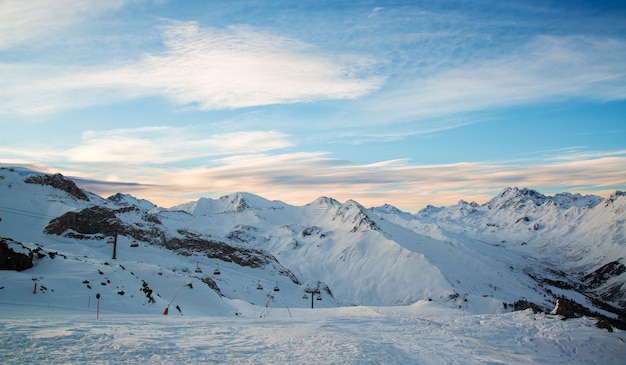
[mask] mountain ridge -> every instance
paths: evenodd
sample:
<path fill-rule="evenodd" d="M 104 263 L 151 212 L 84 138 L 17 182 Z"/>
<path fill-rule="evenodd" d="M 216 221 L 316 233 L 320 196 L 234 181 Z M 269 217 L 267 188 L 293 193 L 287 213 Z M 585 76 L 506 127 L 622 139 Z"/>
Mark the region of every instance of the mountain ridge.
<path fill-rule="evenodd" d="M 154 264 L 162 271 L 176 269 L 166 262 L 181 261 L 191 268 L 194 264 L 219 268 L 224 276 L 197 275 L 197 280 L 222 296 L 262 304 L 257 287 L 283 286 L 284 297 L 272 299 L 281 305 L 302 306 L 307 289 L 325 287 L 334 295 L 318 305 L 406 305 L 421 300 L 436 300 L 467 311 L 489 313 L 507 311 L 507 305 L 523 299 L 549 310 L 561 295 L 584 302 L 585 306 L 614 318 L 622 317 L 626 302 L 625 244 L 626 194 L 618 190 L 607 199 L 595 196 L 566 193 L 547 196 L 530 189 L 507 188 L 484 205 L 462 201 L 449 207 L 428 206 L 413 215 L 389 205 L 367 208 L 352 199 L 342 203 L 328 197 L 321 197 L 304 206 L 293 206 L 280 201 L 271 201 L 250 193 L 237 192 L 215 199 L 205 198 L 167 209 L 127 194 L 116 194 L 106 199 L 85 191 L 89 201 L 78 199 L 66 191 L 51 186 L 26 184 L 28 177 L 4 168 L 0 173 L 1 213 L 10 226 L 8 238 L 25 243 L 32 249 L 51 238 L 67 251 L 66 256 L 79 260 L 78 251 L 101 257 L 106 247 L 98 243 L 115 233 L 122 242 L 138 241 L 143 251 L 153 250 L 169 260 Z M 55 222 L 57 229 L 44 234 L 44 229 Z M 242 266 L 241 262 L 259 262 L 263 265 Z M 47 213 L 38 215 L 30 213 L 41 208 Z M 90 219 L 85 227 L 76 223 Z"/>

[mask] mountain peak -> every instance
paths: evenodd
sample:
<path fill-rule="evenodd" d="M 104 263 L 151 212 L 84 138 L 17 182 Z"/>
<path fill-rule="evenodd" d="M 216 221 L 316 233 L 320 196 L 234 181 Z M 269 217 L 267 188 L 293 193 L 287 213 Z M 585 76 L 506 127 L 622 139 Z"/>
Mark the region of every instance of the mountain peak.
<path fill-rule="evenodd" d="M 150 210 L 156 208 L 157 206 L 149 201 L 144 199 L 139 199 L 135 197 L 130 194 L 116 193 L 116 194 L 109 196 L 106 200 L 110 201 L 118 205 L 130 205 L 138 207 L 145 210 Z"/>
<path fill-rule="evenodd" d="M 376 210 L 387 213 L 394 214 L 404 214 L 406 213 L 402 211 L 396 207 L 392 205 L 388 204 L 385 204 L 377 208 L 376 209 Z"/>
<path fill-rule="evenodd" d="M 250 208 L 251 207 L 248 202 L 250 199 L 251 194 L 241 192 L 237 192 L 232 194 L 220 197 L 220 201 L 227 202 L 227 207 L 226 211 L 241 212 Z"/>
<path fill-rule="evenodd" d="M 271 201 L 255 194 L 244 192 L 237 192 L 228 195 L 224 195 L 216 199 L 202 197 L 197 200 L 172 207 L 170 210 L 181 210 L 196 216 L 208 216 L 223 213 L 240 213 L 249 210 L 282 209 L 285 204 L 279 201 Z"/>
<path fill-rule="evenodd" d="M 565 192 L 563 193 L 559 193 L 549 198 L 558 206 L 564 208 L 569 208 L 573 206 L 584 208 L 593 208 L 601 202 L 602 198 L 598 196 L 591 195 L 587 195 L 583 196 L 577 193 L 575 194 Z"/>
<path fill-rule="evenodd" d="M 349 199 L 338 209 L 332 219 L 353 225 L 350 232 L 373 230 L 379 230 L 376 224 L 369 215 L 364 207 L 356 201 Z"/>
<path fill-rule="evenodd" d="M 618 201 L 622 201 L 625 206 L 626 204 L 626 192 L 617 190 L 606 200 L 605 205 L 607 207 L 612 204 L 614 204 Z"/>
<path fill-rule="evenodd" d="M 282 209 L 285 204 L 280 201 L 274 200 L 272 201 L 255 194 L 246 192 L 238 192 L 220 197 L 219 201 L 228 204 L 223 207 L 223 211 L 240 212 L 247 210 Z"/>
<path fill-rule="evenodd" d="M 520 189 L 516 187 L 508 187 L 502 191 L 499 195 L 491 200 L 487 204 L 489 209 L 503 209 L 511 207 L 517 209 L 522 207 L 529 203 L 539 206 L 545 203 L 548 199 L 546 196 L 534 190 L 526 188 Z"/>
<path fill-rule="evenodd" d="M 336 206 L 341 204 L 341 203 L 334 199 L 329 197 L 323 196 L 318 198 L 311 203 L 309 203 L 313 205 L 317 205 Z"/>

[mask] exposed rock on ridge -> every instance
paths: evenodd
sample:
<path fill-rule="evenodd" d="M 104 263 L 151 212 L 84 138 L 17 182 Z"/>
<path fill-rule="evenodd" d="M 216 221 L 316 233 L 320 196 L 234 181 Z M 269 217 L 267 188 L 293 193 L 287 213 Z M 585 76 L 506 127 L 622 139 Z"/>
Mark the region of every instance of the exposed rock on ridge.
<path fill-rule="evenodd" d="M 78 199 L 82 200 L 89 201 L 89 199 L 85 193 L 71 180 L 66 178 L 61 174 L 58 173 L 53 175 L 31 175 L 23 180 L 27 183 L 33 184 L 48 185 L 52 187 L 66 192 L 72 196 Z"/>

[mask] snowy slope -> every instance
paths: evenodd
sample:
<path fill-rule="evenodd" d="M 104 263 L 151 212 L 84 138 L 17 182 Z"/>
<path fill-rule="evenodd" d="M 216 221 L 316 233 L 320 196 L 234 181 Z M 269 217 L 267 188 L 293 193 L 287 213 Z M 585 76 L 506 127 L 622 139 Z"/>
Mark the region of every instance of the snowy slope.
<path fill-rule="evenodd" d="M 202 233 L 220 237 L 242 244 L 267 250 L 307 283 L 322 282 L 329 286 L 335 297 L 346 303 L 364 303 L 378 305 L 407 304 L 432 296 L 442 299 L 453 292 L 439 270 L 422 255 L 406 249 L 386 238 L 373 227 L 362 206 L 350 201 L 344 204 L 321 199 L 304 207 L 292 207 L 283 203 L 269 202 L 251 195 L 234 194 L 214 201 L 203 199 L 204 206 L 211 208 L 199 210 L 195 207 L 195 217 L 199 219 Z"/>
<path fill-rule="evenodd" d="M 88 200 L 78 199 L 65 191 L 46 185 L 25 183 L 24 178 L 11 170 L 0 170 L 0 236 L 18 243 L 10 246 L 38 251 L 42 256 L 35 255 L 33 268 L 22 271 L 0 271 L 3 287 L 0 291 L 0 302 L 8 300 L 13 303 L 43 305 L 57 307 L 81 308 L 94 305 L 96 292 L 111 300 L 109 310 L 127 313 L 161 313 L 174 297 L 185 302 L 184 310 L 192 314 L 233 314 L 237 312 L 224 298 L 240 299 L 262 306 L 272 297 L 271 305 L 308 307 L 311 302 L 302 298 L 306 285 L 295 282 L 289 271 L 270 255 L 261 251 L 236 250 L 237 246 L 215 241 L 218 250 L 232 250 L 219 257 L 210 256 L 197 247 L 174 249 L 170 246 L 158 244 L 162 238 L 168 243 L 183 242 L 192 234 L 194 224 L 199 224 L 187 213 L 156 210 L 151 203 L 125 195 L 118 194 L 106 200 L 88 193 Z M 44 234 L 54 221 L 64 222 L 59 217 L 70 217 L 76 229 L 68 229 L 59 234 Z M 314 302 L 317 307 L 337 306 L 336 300 L 321 292 L 323 300 Z M 119 231 L 115 261 L 112 259 L 113 245 L 106 242 L 113 236 L 114 228 Z M 241 264 L 263 259 L 268 260 L 266 264 L 256 267 Z M 211 237 L 199 237 L 199 243 L 212 243 Z M 38 286 L 37 295 L 31 294 L 36 281 Z M 152 290 L 152 300 L 146 292 Z M 130 247 L 134 242 L 139 247 Z M 89 220 L 81 225 L 81 220 Z"/>
<path fill-rule="evenodd" d="M 549 283 L 559 282 L 609 303 L 621 309 L 626 309 L 626 271 L 624 267 L 626 255 L 626 196 L 621 192 L 614 193 L 609 199 L 565 193 L 549 196 L 527 189 L 507 188 L 484 205 L 462 201 L 453 206 L 439 208 L 430 206 L 414 215 L 397 213 L 388 206 L 371 209 L 375 214 L 395 224 L 418 233 L 464 245 L 488 247 L 487 255 L 494 257 L 495 252 L 505 252 L 508 257 L 504 258 L 509 264 Z M 597 279 L 593 288 L 586 285 L 584 277 Z M 610 264 L 617 269 L 612 272 L 598 270 Z"/>
<path fill-rule="evenodd" d="M 308 309 L 274 310 L 265 318 L 259 318 L 254 307 L 237 317 L 122 315 L 103 314 L 98 321 L 93 311 L 68 311 L 0 305 L 3 311 L 0 323 L 0 362 L 7 364 L 279 364 L 547 364 L 623 364 L 625 348 L 623 331 L 611 333 L 594 327 L 590 318 L 563 321 L 554 316 L 536 315 L 529 311 L 502 314 L 474 315 L 439 307 L 431 302 L 420 302 L 411 306 L 379 308 L 353 307 L 313 310 Z"/>

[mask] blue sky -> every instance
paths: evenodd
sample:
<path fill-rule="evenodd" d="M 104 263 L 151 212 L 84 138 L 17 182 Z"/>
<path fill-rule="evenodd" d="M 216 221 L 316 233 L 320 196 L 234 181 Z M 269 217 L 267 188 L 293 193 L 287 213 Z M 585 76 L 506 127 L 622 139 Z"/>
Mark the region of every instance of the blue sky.
<path fill-rule="evenodd" d="M 305 204 L 320 196 L 357 200 L 368 207 L 388 203 L 411 212 L 427 205 L 449 205 L 461 199 L 482 203 L 508 186 L 529 187 L 548 194 L 566 191 L 607 196 L 614 190 L 626 190 L 626 4 L 619 1 L 266 1 L 43 1 L 0 1 L 0 165 L 25 167 L 80 178 L 81 186 L 104 196 L 119 192 L 129 193 L 167 207 L 194 199 L 244 191 L 293 204 Z"/>

